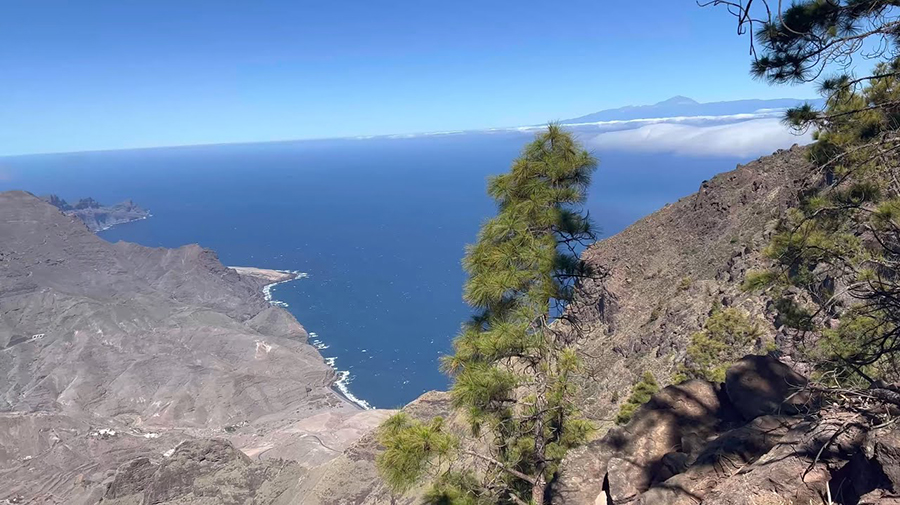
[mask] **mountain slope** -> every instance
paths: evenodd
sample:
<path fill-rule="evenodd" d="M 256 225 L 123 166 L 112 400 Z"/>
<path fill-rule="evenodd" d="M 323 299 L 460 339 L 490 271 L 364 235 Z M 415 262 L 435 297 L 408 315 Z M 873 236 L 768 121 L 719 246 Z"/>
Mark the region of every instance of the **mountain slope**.
<path fill-rule="evenodd" d="M 78 218 L 62 214 L 58 209 L 25 192 L 0 192 L 0 423 L 0 498 L 63 496 L 67 504 L 88 495 L 105 481 L 107 472 L 132 457 L 149 452 L 158 455 L 187 437 L 233 433 L 237 436 L 264 426 L 267 433 L 322 412 L 354 414 L 359 411 L 331 389 L 335 373 L 306 341 L 307 334 L 289 313 L 266 302 L 260 290 L 264 282 L 223 266 L 212 252 L 194 245 L 175 249 L 154 249 L 126 243 L 111 244 L 92 234 Z"/>
<path fill-rule="evenodd" d="M 588 367 L 595 372 L 587 382 L 586 406 L 596 419 L 605 419 L 615 409 L 615 396 L 624 396 L 645 370 L 653 372 L 661 381 L 665 381 L 683 356 L 693 333 L 699 331 L 714 306 L 737 306 L 749 313 L 765 334 L 777 340 L 781 337 L 774 324 L 775 314 L 763 298 L 741 291 L 740 286 L 748 270 L 759 268 L 765 263 L 760 251 L 768 244 L 772 225 L 788 208 L 798 205 L 800 193 L 819 182 L 813 168 L 805 159 L 805 149 L 796 146 L 721 174 L 703 182 L 698 191 L 642 219 L 618 234 L 595 243 L 582 256 L 588 263 L 608 273 L 603 280 L 584 282 L 572 309 L 586 330 L 583 346 Z"/>

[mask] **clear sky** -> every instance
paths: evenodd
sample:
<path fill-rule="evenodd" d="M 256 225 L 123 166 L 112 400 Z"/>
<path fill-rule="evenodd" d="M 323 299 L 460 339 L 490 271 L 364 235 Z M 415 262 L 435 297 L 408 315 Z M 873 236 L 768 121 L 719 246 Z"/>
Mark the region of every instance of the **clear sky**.
<path fill-rule="evenodd" d="M 813 96 L 812 88 L 773 87 L 749 78 L 748 41 L 735 35 L 735 21 L 723 9 L 699 8 L 694 0 L 594 1 L 468 0 L 345 1 L 259 0 L 47 1 L 3 1 L 0 18 L 0 155 L 210 143 L 277 140 L 469 129 L 542 123 L 624 105 L 653 103 L 680 94 L 702 101 Z"/>

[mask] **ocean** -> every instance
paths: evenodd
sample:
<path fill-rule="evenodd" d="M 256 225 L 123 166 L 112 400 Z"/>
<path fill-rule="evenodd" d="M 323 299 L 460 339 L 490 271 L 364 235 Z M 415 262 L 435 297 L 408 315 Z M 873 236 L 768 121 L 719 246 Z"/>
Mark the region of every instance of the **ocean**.
<path fill-rule="evenodd" d="M 70 201 L 89 196 L 109 205 L 128 198 L 151 211 L 152 218 L 119 226 L 100 233 L 105 240 L 134 242 L 148 246 L 176 247 L 194 242 L 216 251 L 223 264 L 301 271 L 306 277 L 272 287 L 272 298 L 282 301 L 311 334 L 311 340 L 342 375 L 341 386 L 364 407 L 398 408 L 428 390 L 448 388 L 448 378 L 438 370 L 438 357 L 450 351 L 452 338 L 471 311 L 460 298 L 465 277 L 460 264 L 465 245 L 474 241 L 480 224 L 495 212 L 485 192 L 487 176 L 504 172 L 533 133 L 505 131 L 483 133 L 166 148 L 0 158 L 0 190 L 23 189 L 39 195 L 54 193 Z M 600 161 L 586 207 L 603 236 L 618 232 L 637 219 L 696 190 L 701 182 L 746 160 L 735 156 L 694 156 L 624 150 L 595 151 Z"/>

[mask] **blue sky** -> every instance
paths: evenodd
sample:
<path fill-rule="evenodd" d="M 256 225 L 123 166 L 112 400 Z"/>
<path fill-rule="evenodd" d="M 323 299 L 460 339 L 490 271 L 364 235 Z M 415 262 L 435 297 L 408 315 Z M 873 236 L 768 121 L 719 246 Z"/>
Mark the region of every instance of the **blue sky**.
<path fill-rule="evenodd" d="M 652 103 L 680 94 L 705 102 L 744 98 L 813 97 L 811 87 L 773 87 L 748 77 L 747 39 L 736 37 L 734 20 L 721 9 L 699 8 L 694 0 L 492 1 L 243 1 L 48 1 L 4 1 L 0 15 L 0 155 L 210 143 L 276 140 L 468 129 L 541 123 L 623 105 Z"/>

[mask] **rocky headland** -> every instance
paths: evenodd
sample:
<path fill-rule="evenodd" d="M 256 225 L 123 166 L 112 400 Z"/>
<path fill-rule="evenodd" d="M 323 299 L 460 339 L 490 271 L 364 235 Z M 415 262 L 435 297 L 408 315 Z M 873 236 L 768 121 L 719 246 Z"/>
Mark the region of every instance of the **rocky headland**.
<path fill-rule="evenodd" d="M 125 201 L 109 206 L 103 205 L 92 198 L 79 199 L 75 204 L 70 204 L 56 195 L 47 195 L 40 198 L 56 207 L 65 214 L 77 217 L 93 232 L 103 231 L 117 225 L 144 219 L 151 216 L 150 212 L 140 207 L 130 200 Z"/>

